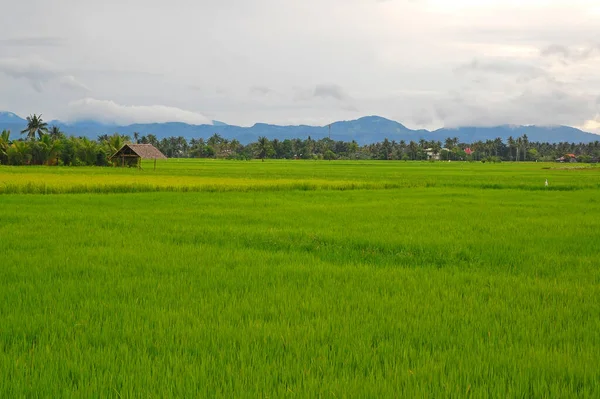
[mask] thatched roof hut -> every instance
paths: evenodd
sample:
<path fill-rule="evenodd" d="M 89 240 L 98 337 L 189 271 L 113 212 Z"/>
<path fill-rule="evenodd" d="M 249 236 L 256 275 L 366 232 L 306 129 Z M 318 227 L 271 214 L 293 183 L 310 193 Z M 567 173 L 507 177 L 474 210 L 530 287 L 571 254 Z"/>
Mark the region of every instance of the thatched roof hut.
<path fill-rule="evenodd" d="M 156 159 L 167 159 L 167 157 L 151 144 L 126 144 L 109 158 L 113 163 L 117 163 L 120 161 L 121 166 L 133 166 L 140 167 L 141 163 L 141 159 L 154 159 L 156 168 Z"/>

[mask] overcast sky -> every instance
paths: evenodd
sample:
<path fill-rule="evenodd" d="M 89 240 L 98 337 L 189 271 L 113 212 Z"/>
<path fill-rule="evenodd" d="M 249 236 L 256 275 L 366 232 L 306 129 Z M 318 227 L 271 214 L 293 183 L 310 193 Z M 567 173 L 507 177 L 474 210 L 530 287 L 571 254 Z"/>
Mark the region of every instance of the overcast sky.
<path fill-rule="evenodd" d="M 600 4 L 599 0 L 265 0 L 18 0 L 0 0 L 0 108 L 24 116 L 41 112 L 46 120 L 98 119 L 117 123 L 179 121 L 200 124 L 214 119 L 243 126 L 261 122 L 284 124 L 321 124 L 379 114 L 414 128 L 454 127 L 460 125 L 527 124 L 565 124 L 600 133 Z"/>

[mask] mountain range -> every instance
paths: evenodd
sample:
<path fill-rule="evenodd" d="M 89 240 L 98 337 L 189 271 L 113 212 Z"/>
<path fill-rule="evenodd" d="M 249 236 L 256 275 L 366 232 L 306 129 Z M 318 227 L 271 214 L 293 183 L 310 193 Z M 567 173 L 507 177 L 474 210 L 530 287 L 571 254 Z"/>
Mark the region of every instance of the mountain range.
<path fill-rule="evenodd" d="M 354 140 L 362 145 L 383 141 L 386 138 L 397 141 L 438 140 L 443 142 L 448 137 L 457 137 L 460 142 L 471 143 L 475 141 L 501 138 L 505 141 L 511 136 L 515 138 L 526 134 L 531 141 L 555 143 L 564 142 L 586 143 L 600 140 L 600 135 L 585 132 L 575 128 L 566 126 L 504 125 L 492 127 L 472 127 L 442 128 L 434 131 L 409 129 L 400 123 L 378 116 L 368 116 L 356 120 L 335 122 L 327 126 L 283 126 L 261 123 L 248 127 L 235 126 L 216 121 L 211 125 L 193 125 L 177 122 L 121 125 L 100 123 L 95 121 L 82 121 L 71 123 L 56 121 L 47 122 L 49 126 L 55 125 L 68 135 L 96 138 L 100 135 L 117 132 L 131 136 L 136 132 L 142 135 L 153 134 L 159 139 L 172 136 L 182 136 L 189 140 L 193 138 L 208 138 L 216 133 L 227 139 L 236 139 L 244 145 L 255 141 L 261 136 L 279 140 L 310 137 L 317 140 L 329 136 L 334 140 L 349 141 Z M 11 112 L 0 112 L 0 130 L 8 129 L 17 134 L 26 127 L 26 120 Z"/>

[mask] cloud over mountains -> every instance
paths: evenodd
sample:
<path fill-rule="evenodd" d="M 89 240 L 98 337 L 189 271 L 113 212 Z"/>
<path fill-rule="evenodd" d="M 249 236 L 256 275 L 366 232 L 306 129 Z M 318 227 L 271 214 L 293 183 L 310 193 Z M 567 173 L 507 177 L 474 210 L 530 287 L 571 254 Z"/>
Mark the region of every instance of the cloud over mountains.
<path fill-rule="evenodd" d="M 113 101 L 90 98 L 70 102 L 68 109 L 69 114 L 68 121 L 91 120 L 112 124 L 123 125 L 142 123 L 152 123 L 181 122 L 194 125 L 209 124 L 213 124 L 210 119 L 198 113 L 177 108 L 160 105 L 142 106 L 129 106 L 119 104 Z"/>

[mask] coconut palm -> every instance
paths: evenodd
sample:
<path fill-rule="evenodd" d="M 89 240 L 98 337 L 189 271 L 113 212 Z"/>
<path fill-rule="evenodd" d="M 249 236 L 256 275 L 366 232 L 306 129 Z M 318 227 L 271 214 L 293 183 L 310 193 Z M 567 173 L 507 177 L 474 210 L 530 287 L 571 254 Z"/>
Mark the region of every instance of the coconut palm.
<path fill-rule="evenodd" d="M 44 133 L 48 133 L 48 128 L 47 123 L 43 122 L 42 115 L 33 114 L 27 117 L 27 128 L 22 131 L 21 130 L 21 134 L 25 134 L 29 140 L 35 140 L 36 133 L 41 137 Z"/>
<path fill-rule="evenodd" d="M 266 136 L 261 136 L 258 140 L 256 149 L 258 157 L 264 162 L 264 159 L 270 155 L 272 154 L 273 148 L 271 143 L 268 138 L 264 137 Z"/>
<path fill-rule="evenodd" d="M 412 140 L 411 140 L 408 145 L 408 148 L 411 155 L 411 159 L 413 160 L 417 159 L 416 158 L 418 147 L 417 143 Z"/>
<path fill-rule="evenodd" d="M 113 154 L 120 150 L 123 146 L 129 142 L 128 137 L 120 135 L 119 133 L 114 133 L 113 135 L 108 137 L 108 141 L 107 142 L 111 153 Z"/>
<path fill-rule="evenodd" d="M 3 130 L 1 134 L 0 135 L 0 164 L 7 164 L 8 162 L 8 151 L 10 147 L 10 130 Z"/>
<path fill-rule="evenodd" d="M 50 138 L 54 141 L 59 139 L 64 135 L 60 128 L 54 125 L 54 126 L 51 127 L 49 133 Z"/>
<path fill-rule="evenodd" d="M 527 135 L 525 133 L 522 137 L 522 141 L 523 151 L 522 149 L 523 156 L 523 160 L 526 161 L 527 152 L 529 145 L 529 140 Z"/>
<path fill-rule="evenodd" d="M 49 134 L 45 134 L 40 137 L 39 145 L 41 146 L 42 152 L 40 161 L 44 164 L 53 164 L 56 160 L 56 164 L 58 164 L 58 156 L 62 148 L 61 142 L 53 139 Z"/>
<path fill-rule="evenodd" d="M 30 152 L 30 146 L 28 142 L 22 141 L 14 141 L 10 147 L 8 151 L 9 160 L 12 165 L 25 165 L 30 163 L 32 156 Z"/>
<path fill-rule="evenodd" d="M 515 142 L 516 150 L 516 161 L 519 161 L 519 152 L 523 145 L 523 139 L 520 137 L 518 137 Z"/>
<path fill-rule="evenodd" d="M 511 136 L 509 136 L 507 140 L 508 145 L 509 149 L 509 158 L 511 158 L 512 160 L 513 149 L 515 146 L 515 141 L 513 137 Z"/>

